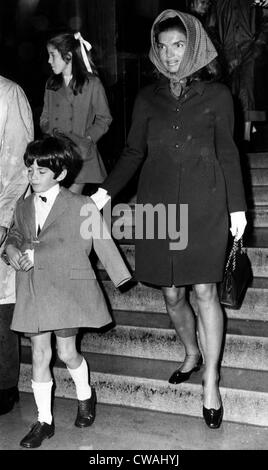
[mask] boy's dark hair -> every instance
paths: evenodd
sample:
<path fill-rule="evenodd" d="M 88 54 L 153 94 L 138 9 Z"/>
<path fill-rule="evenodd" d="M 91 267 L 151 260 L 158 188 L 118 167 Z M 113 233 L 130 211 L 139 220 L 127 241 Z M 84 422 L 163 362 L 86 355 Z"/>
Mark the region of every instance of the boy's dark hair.
<path fill-rule="evenodd" d="M 70 141 L 66 139 L 57 137 L 47 136 L 42 139 L 33 141 L 28 144 L 24 156 L 24 162 L 26 167 L 30 167 L 36 160 L 37 165 L 41 167 L 48 168 L 54 173 L 54 180 L 58 177 L 65 168 L 67 172 L 71 171 L 74 164 L 74 158 L 72 146 Z"/>
<path fill-rule="evenodd" d="M 87 52 L 88 59 L 91 65 L 92 73 L 87 71 L 81 52 L 80 41 L 74 37 L 74 32 L 68 33 L 62 33 L 52 37 L 47 41 L 47 45 L 50 45 L 57 49 L 66 63 L 70 62 L 72 59 L 72 70 L 73 80 L 71 85 L 74 95 L 81 93 L 85 82 L 89 81 L 90 77 L 94 75 L 98 75 L 96 68 L 91 58 L 91 54 Z M 56 91 L 62 86 L 63 82 L 62 74 L 57 75 L 52 73 L 47 82 L 47 88 Z M 72 58 L 70 58 L 70 51 L 72 54 Z"/>

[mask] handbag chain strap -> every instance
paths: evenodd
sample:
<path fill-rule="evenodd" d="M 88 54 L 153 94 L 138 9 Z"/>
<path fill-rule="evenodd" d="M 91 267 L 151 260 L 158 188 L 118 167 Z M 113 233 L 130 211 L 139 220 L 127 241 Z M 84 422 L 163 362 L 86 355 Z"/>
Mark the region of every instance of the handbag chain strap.
<path fill-rule="evenodd" d="M 241 250 L 242 252 L 243 246 L 243 237 L 242 237 L 238 240 L 235 238 L 234 237 L 233 245 L 228 258 L 225 269 L 225 273 L 227 272 L 231 263 L 232 263 L 232 270 L 234 273 L 236 266 L 236 257 L 238 250 Z"/>

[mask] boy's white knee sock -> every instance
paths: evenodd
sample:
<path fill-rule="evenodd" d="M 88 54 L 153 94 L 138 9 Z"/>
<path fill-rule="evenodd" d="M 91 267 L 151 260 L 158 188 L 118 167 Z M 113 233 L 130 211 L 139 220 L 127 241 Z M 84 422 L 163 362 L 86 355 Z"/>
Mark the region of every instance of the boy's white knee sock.
<path fill-rule="evenodd" d="M 38 422 L 45 422 L 48 424 L 52 424 L 51 401 L 51 392 L 53 381 L 47 382 L 34 382 L 32 379 L 32 387 L 37 408 L 38 412 Z"/>
<path fill-rule="evenodd" d="M 75 369 L 70 369 L 68 366 L 67 368 L 75 384 L 76 388 L 77 398 L 82 401 L 90 398 L 91 396 L 91 388 L 89 384 L 88 369 L 87 363 L 83 356 L 82 362 L 79 367 Z"/>

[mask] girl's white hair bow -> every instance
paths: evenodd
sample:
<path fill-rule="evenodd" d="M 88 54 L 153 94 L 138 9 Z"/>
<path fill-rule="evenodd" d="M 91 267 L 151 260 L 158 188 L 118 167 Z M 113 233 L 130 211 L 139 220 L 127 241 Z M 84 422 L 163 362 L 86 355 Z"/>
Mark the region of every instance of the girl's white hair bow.
<path fill-rule="evenodd" d="M 83 39 L 80 32 L 78 32 L 74 34 L 74 38 L 78 40 L 79 40 L 80 44 L 81 52 L 83 59 L 85 65 L 88 71 L 92 73 L 92 69 L 87 55 L 86 50 L 88 51 L 92 48 L 91 44 L 87 41 Z"/>

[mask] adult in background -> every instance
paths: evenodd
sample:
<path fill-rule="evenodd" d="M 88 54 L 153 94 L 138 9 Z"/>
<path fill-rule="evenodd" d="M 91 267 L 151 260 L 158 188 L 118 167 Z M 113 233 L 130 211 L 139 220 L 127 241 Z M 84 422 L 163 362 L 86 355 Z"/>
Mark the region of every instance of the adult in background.
<path fill-rule="evenodd" d="M 198 18 L 212 41 L 217 51 L 219 46 L 218 42 L 218 38 L 215 27 L 215 20 L 213 6 L 213 0 L 188 0 L 186 3 L 187 12 Z"/>
<path fill-rule="evenodd" d="M 189 0 L 186 2 L 187 6 L 187 10 L 192 14 L 197 17 L 198 17 L 202 23 L 202 19 L 208 16 L 210 10 L 211 4 L 211 0 Z"/>
<path fill-rule="evenodd" d="M 3 244 L 12 220 L 14 208 L 17 200 L 24 192 L 28 183 L 27 176 L 24 165 L 23 156 L 27 145 L 33 138 L 33 124 L 31 108 L 25 95 L 20 86 L 0 75 L 0 255 L 3 248 Z M 0 415 L 11 411 L 15 403 L 19 398 L 18 388 L 19 366 L 19 350 L 18 335 L 10 330 L 15 302 L 15 274 L 13 269 L 0 258 Z"/>
<path fill-rule="evenodd" d="M 266 110 L 264 103 L 263 94 L 265 95 L 266 83 L 262 83 L 262 92 L 258 98 L 258 89 L 260 86 L 264 69 L 267 65 L 268 24 L 263 15 L 263 8 L 268 7 L 268 0 L 213 0 L 213 14 L 215 21 L 215 28 L 217 32 L 220 48 L 219 52 L 225 65 L 225 74 L 226 82 L 230 88 L 235 99 L 237 112 L 237 122 L 241 121 L 242 125 L 241 132 L 238 128 L 238 139 L 248 141 L 251 139 L 251 135 L 253 128 L 252 123 L 265 121 L 267 119 Z"/>

